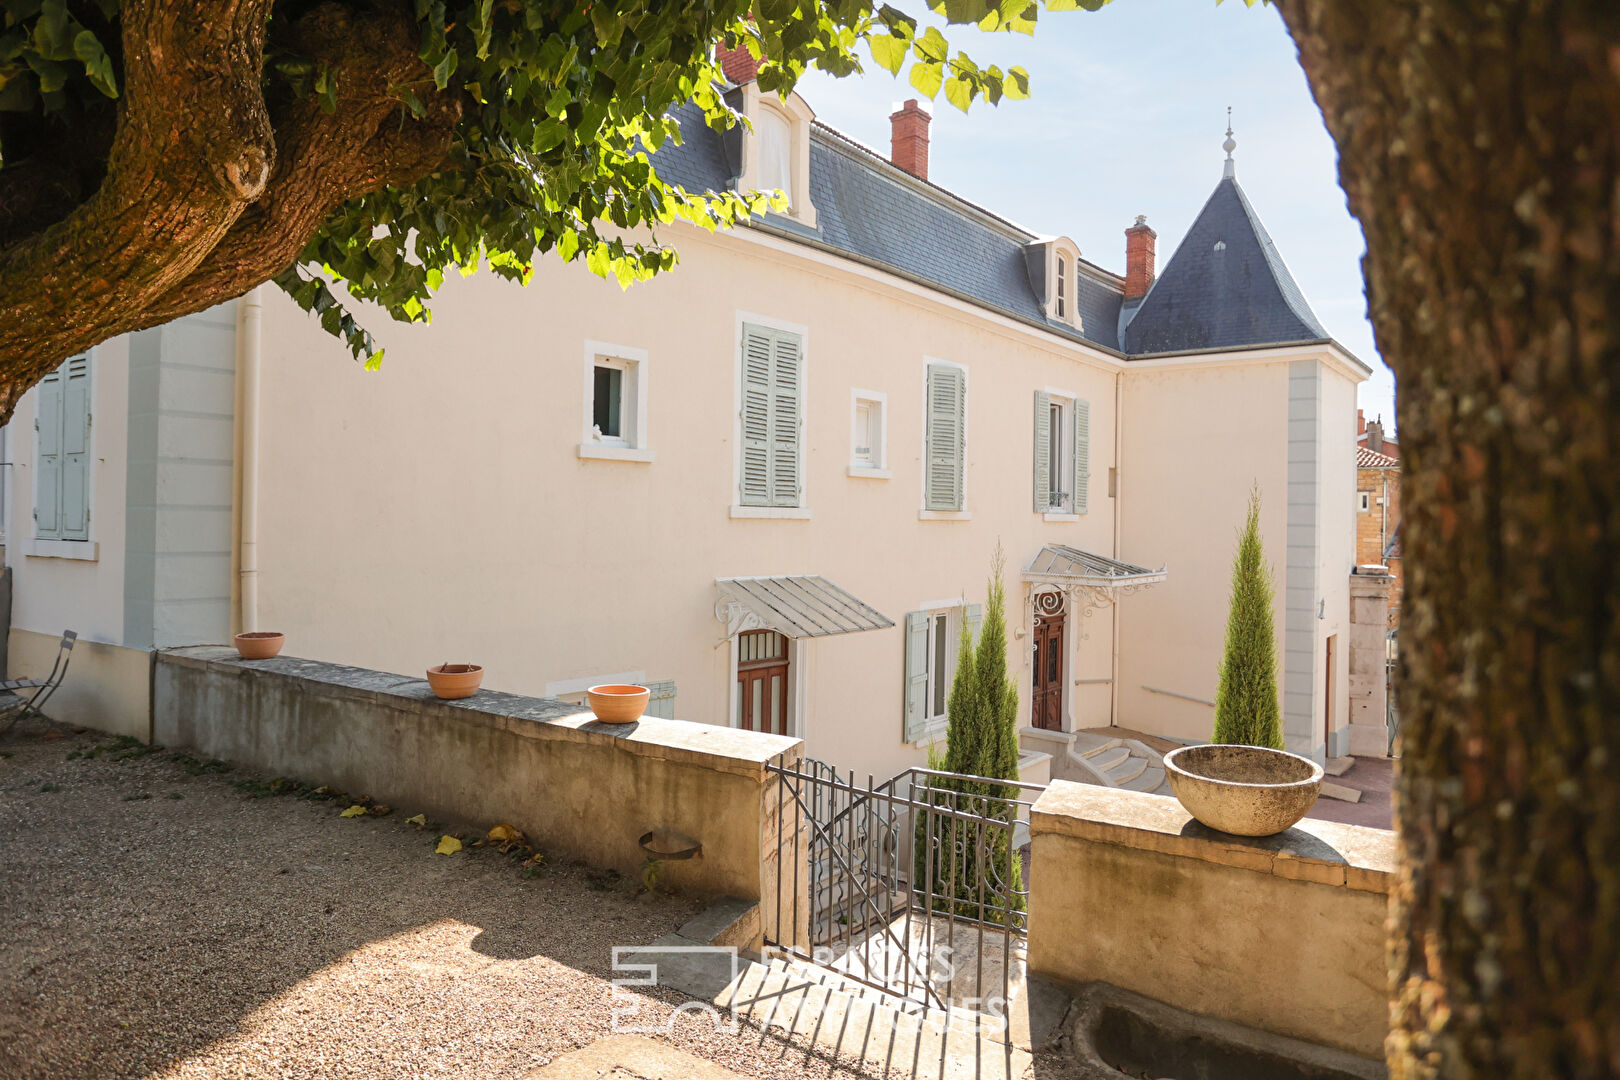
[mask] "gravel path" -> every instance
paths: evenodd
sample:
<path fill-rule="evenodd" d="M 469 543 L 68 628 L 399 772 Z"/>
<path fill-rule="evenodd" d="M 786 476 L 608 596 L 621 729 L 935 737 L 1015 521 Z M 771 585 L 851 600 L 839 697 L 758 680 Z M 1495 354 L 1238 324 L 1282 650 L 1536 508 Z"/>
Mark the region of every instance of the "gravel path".
<path fill-rule="evenodd" d="M 92 1080 L 267 1077 L 342 1080 L 511 1079 L 610 1033 L 612 946 L 648 944 L 692 916 L 701 906 L 688 898 L 640 895 L 639 883 L 579 866 L 549 866 L 531 880 L 509 859 L 486 848 L 439 856 L 433 848 L 448 825 L 419 830 L 406 821 L 417 809 L 400 805 L 389 816 L 338 817 L 348 802 L 266 794 L 263 780 L 166 750 L 147 752 L 100 734 L 35 724 L 0 741 L 0 1075 L 10 1080 Z M 677 1016 L 671 1044 L 745 1075 L 772 1077 L 855 1075 L 842 1063 L 750 1030 L 727 1036 L 703 1016 Z M 643 999 L 642 1016 L 661 1021 L 682 998 L 660 990 L 663 1000 Z"/>

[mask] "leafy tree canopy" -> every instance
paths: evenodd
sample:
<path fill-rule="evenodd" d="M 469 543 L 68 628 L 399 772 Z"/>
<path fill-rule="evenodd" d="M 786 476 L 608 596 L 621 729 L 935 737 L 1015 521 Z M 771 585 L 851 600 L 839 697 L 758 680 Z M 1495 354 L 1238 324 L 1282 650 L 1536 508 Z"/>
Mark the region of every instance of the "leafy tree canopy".
<path fill-rule="evenodd" d="M 785 95 L 811 67 L 840 76 L 879 66 L 959 108 L 1028 95 L 1027 72 L 978 64 L 915 14 L 867 0 L 723 0 L 704 4 L 675 0 L 0 0 L 0 275 L 19 315 L 0 341 L 0 409 L 7 417 L 18 395 L 64 357 L 107 337 L 213 305 L 272 278 L 360 356 L 375 362 L 382 352 L 329 287 L 329 282 L 405 321 L 428 321 L 430 299 L 446 274 L 487 266 L 505 278 L 524 281 L 537 254 L 552 251 L 627 284 L 670 268 L 677 258 L 659 228 L 679 220 L 721 228 L 767 208 L 771 193 L 688 192 L 658 176 L 647 152 L 681 136 L 671 109 L 694 104 L 717 129 L 744 122 L 723 98 L 714 44 L 745 48 L 761 61 L 759 87 Z M 1099 8 L 1108 0 L 929 0 L 937 21 L 987 31 L 1032 33 L 1040 12 Z"/>

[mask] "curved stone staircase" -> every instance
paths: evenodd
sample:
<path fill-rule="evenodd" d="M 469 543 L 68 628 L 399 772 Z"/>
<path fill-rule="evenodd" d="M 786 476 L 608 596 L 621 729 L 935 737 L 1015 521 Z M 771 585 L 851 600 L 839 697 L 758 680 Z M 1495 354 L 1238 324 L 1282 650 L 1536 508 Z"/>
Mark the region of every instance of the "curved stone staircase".
<path fill-rule="evenodd" d="M 1020 733 L 1021 745 L 1026 748 L 1052 754 L 1051 777 L 1058 779 L 1165 795 L 1171 794 L 1160 753 L 1139 740 L 1113 737 L 1093 732 L 1056 732 L 1025 728 Z"/>

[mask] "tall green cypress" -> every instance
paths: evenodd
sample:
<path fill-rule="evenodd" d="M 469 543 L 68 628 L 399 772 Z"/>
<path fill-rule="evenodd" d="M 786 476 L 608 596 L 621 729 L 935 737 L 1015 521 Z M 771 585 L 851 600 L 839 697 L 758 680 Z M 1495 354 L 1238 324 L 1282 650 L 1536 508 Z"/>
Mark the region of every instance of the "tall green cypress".
<path fill-rule="evenodd" d="M 1217 692 L 1213 743 L 1242 744 L 1283 749 L 1277 674 L 1277 659 L 1272 618 L 1273 586 L 1259 536 L 1260 493 L 1257 485 L 1251 492 L 1246 523 L 1239 540 L 1233 571 L 1231 602 Z"/>
<path fill-rule="evenodd" d="M 1007 644 L 1002 551 L 998 545 L 993 562 L 983 623 L 976 646 L 964 624 L 962 629 L 955 675 L 947 707 L 948 729 L 943 771 L 1002 780 L 1018 779 L 1017 690 L 1007 671 Z M 924 851 L 934 851 L 933 883 L 936 897 L 954 897 L 956 914 L 978 918 L 980 895 L 986 900 L 985 920 L 1001 921 L 1001 913 L 987 909 L 992 901 L 999 906 L 1012 897 L 1021 909 L 1021 862 L 1011 850 L 1012 829 L 1016 819 L 1017 786 L 938 778 L 925 798 L 935 804 L 1007 822 L 1006 826 L 983 826 L 986 843 L 981 851 L 976 842 L 980 827 L 958 818 L 934 817 L 933 844 L 929 846 L 921 821 L 918 828 L 917 885 L 924 884 Z"/>

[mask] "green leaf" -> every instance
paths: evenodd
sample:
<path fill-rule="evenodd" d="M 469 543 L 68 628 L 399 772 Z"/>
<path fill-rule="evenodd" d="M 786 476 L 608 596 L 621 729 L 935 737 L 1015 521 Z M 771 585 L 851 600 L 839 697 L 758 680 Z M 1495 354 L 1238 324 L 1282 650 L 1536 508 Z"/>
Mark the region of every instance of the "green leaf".
<path fill-rule="evenodd" d="M 95 88 L 108 98 L 116 98 L 118 94 L 116 78 L 111 61 L 97 37 L 91 31 L 85 30 L 77 34 L 73 42 L 74 55 L 84 64 L 86 74 Z"/>
<path fill-rule="evenodd" d="M 433 68 L 432 72 L 436 88 L 441 90 L 445 89 L 458 64 L 458 55 L 455 49 L 451 47 Z"/>
<path fill-rule="evenodd" d="M 964 113 L 968 113 L 974 94 L 973 86 L 966 80 L 956 76 L 952 76 L 944 81 L 945 94 L 948 101 Z"/>
<path fill-rule="evenodd" d="M 868 46 L 874 61 L 894 75 L 898 75 L 909 51 L 909 44 L 901 38 L 891 34 L 872 36 L 868 41 Z"/>
<path fill-rule="evenodd" d="M 910 73 L 910 83 L 923 95 L 932 98 L 938 94 L 942 81 L 942 64 L 918 62 L 912 65 Z"/>

